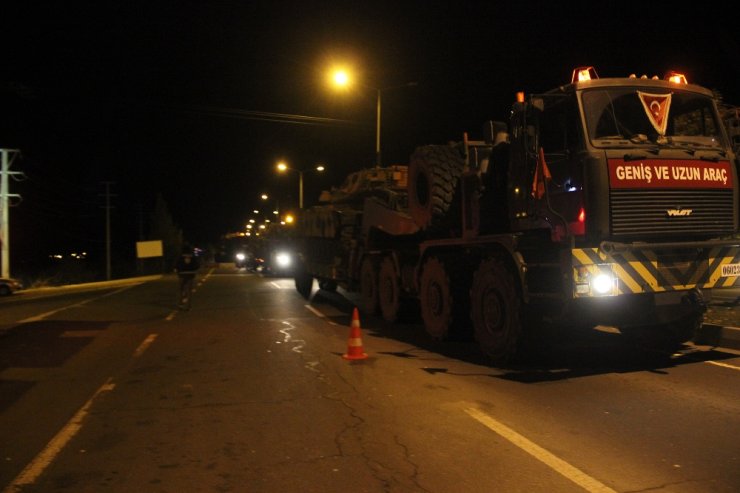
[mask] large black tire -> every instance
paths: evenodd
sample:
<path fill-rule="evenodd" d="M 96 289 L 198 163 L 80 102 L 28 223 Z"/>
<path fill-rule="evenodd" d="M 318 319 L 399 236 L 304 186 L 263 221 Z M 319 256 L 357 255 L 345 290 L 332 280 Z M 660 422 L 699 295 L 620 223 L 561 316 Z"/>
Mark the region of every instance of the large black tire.
<path fill-rule="evenodd" d="M 305 299 L 310 299 L 312 291 L 313 285 L 313 277 L 304 267 L 299 265 L 296 269 L 294 276 L 295 285 L 296 289 L 301 296 Z"/>
<path fill-rule="evenodd" d="M 408 196 L 409 212 L 419 228 L 435 232 L 445 230 L 460 222 L 459 214 L 455 214 L 456 208 L 452 207 L 459 181 L 464 165 L 464 160 L 457 148 L 450 146 L 430 145 L 417 148 L 410 158 L 408 184 Z"/>
<path fill-rule="evenodd" d="M 384 320 L 390 322 L 394 322 L 397 320 L 400 308 L 400 283 L 399 276 L 395 267 L 395 263 L 391 257 L 385 256 L 381 262 L 378 275 L 378 294 L 380 311 Z"/>
<path fill-rule="evenodd" d="M 375 260 L 370 257 L 366 257 L 362 262 L 360 272 L 360 310 L 367 315 L 377 315 L 379 310 L 378 287 L 378 271 Z"/>
<path fill-rule="evenodd" d="M 470 293 L 471 315 L 475 338 L 482 352 L 488 356 L 494 364 L 504 364 L 510 362 L 517 353 L 517 345 L 523 330 L 523 325 L 521 315 L 521 300 L 518 289 L 512 274 L 500 260 L 493 258 L 489 258 L 482 261 L 474 275 Z"/>
<path fill-rule="evenodd" d="M 335 292 L 337 289 L 337 285 L 336 281 L 328 279 L 322 279 L 318 281 L 318 283 L 319 289 L 331 292 Z"/>
<path fill-rule="evenodd" d="M 424 262 L 420 280 L 420 309 L 426 332 L 435 340 L 448 339 L 452 322 L 452 302 L 451 283 L 443 264 L 437 257 L 430 257 Z"/>

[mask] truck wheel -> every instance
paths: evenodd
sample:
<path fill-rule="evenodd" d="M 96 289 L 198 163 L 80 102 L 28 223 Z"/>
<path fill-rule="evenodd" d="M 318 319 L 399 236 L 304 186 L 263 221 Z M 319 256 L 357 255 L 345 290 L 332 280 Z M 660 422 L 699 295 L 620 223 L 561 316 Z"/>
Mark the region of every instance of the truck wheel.
<path fill-rule="evenodd" d="M 335 292 L 337 289 L 337 284 L 335 281 L 331 280 L 323 279 L 324 280 L 319 280 L 318 285 L 321 290 L 323 290 L 331 292 Z"/>
<path fill-rule="evenodd" d="M 695 315 L 673 322 L 669 328 L 669 337 L 672 339 L 673 343 L 677 345 L 692 341 L 700 334 L 704 319 L 703 315 Z"/>
<path fill-rule="evenodd" d="M 296 270 L 294 278 L 296 289 L 301 296 L 305 299 L 310 299 L 313 285 L 313 277 L 304 269 L 300 268 Z"/>
<path fill-rule="evenodd" d="M 475 338 L 483 352 L 496 364 L 506 363 L 515 355 L 518 341 L 522 330 L 522 321 L 520 317 L 521 302 L 513 276 L 500 260 L 494 259 L 487 259 L 482 261 L 474 275 L 470 293 L 471 313 Z"/>
<path fill-rule="evenodd" d="M 366 257 L 362 262 L 360 273 L 360 302 L 363 313 L 370 315 L 377 315 L 379 304 L 378 293 L 378 272 L 376 268 L 375 263 L 370 257 Z"/>
<path fill-rule="evenodd" d="M 386 256 L 382 261 L 379 269 L 378 280 L 378 292 L 380 311 L 384 319 L 389 322 L 396 322 L 400 307 L 400 292 L 399 277 L 396 271 L 392 257 Z"/>
<path fill-rule="evenodd" d="M 452 317 L 452 299 L 450 285 L 450 280 L 441 261 L 436 257 L 431 257 L 424 262 L 420 280 L 420 308 L 426 331 L 433 339 L 438 340 L 446 339 L 449 334 Z"/>
<path fill-rule="evenodd" d="M 448 228 L 456 218 L 450 211 L 458 182 L 464 166 L 464 160 L 456 148 L 450 146 L 430 145 L 417 148 L 410 158 L 408 184 L 408 199 L 409 211 L 416 224 L 422 229 L 430 229 L 434 230 Z"/>

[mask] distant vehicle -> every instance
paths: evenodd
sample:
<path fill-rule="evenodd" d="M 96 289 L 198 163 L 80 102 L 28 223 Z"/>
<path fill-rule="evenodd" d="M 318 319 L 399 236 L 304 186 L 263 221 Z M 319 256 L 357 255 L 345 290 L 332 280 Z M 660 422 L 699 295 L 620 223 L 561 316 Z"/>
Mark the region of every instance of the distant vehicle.
<path fill-rule="evenodd" d="M 8 296 L 19 290 L 23 289 L 23 286 L 21 282 L 15 279 L 9 278 L 0 278 L 0 296 Z"/>
<path fill-rule="evenodd" d="M 292 250 L 284 247 L 278 246 L 267 251 L 265 256 L 260 259 L 258 270 L 263 273 L 275 276 L 292 276 L 295 262 L 295 255 Z"/>
<path fill-rule="evenodd" d="M 295 246 L 293 240 L 293 228 L 279 225 L 274 225 L 252 243 L 256 266 L 256 271 L 266 275 L 281 277 L 292 277 L 294 273 L 295 257 Z"/>
<path fill-rule="evenodd" d="M 249 266 L 251 258 L 251 254 L 245 251 L 238 251 L 234 256 L 234 262 L 237 269 L 246 268 Z"/>

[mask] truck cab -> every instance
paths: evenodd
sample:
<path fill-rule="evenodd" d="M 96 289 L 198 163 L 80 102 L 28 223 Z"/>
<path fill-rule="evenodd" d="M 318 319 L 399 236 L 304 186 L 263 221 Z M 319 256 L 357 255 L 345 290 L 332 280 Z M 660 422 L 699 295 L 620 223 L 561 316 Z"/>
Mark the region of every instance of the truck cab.
<path fill-rule="evenodd" d="M 737 239 L 740 201 L 736 157 L 712 91 L 689 83 L 678 73 L 663 78 L 632 77 L 599 79 L 591 66 L 575 70 L 571 83 L 515 104 L 510 125 L 511 157 L 508 176 L 509 218 L 512 232 L 545 231 L 552 245 L 549 268 L 557 264 L 563 281 L 560 287 L 552 285 L 553 275 L 544 275 L 542 257 L 524 254 L 526 296 L 553 295 L 559 288 L 579 305 L 597 306 L 601 322 L 607 310 L 623 316 L 624 305 L 614 299 L 608 303 L 597 299 L 639 295 L 648 301 L 649 309 L 637 310 L 642 320 L 645 312 L 654 313 L 656 323 L 675 314 L 675 308 L 691 305 L 699 312 L 700 289 L 739 284 L 740 261 Z M 652 310 L 655 305 L 666 306 L 665 310 Z M 550 279 L 549 285 L 537 279 Z"/>

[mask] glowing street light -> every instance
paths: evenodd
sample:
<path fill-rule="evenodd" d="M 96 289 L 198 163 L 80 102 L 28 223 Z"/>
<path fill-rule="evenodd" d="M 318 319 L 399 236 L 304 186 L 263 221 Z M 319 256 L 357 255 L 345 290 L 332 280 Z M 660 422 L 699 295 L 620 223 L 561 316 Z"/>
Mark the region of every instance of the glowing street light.
<path fill-rule="evenodd" d="M 375 148 L 376 154 L 376 167 L 381 167 L 382 162 L 381 157 L 381 146 L 380 142 L 381 136 L 381 92 L 397 88 L 417 86 L 417 82 L 409 82 L 397 86 L 382 88 L 382 89 L 364 85 L 363 86 L 376 92 L 376 144 Z M 334 68 L 330 74 L 330 80 L 335 87 L 345 89 L 350 87 L 353 83 L 353 78 L 348 70 L 344 68 Z"/>
<path fill-rule="evenodd" d="M 276 200 L 275 207 L 272 211 L 272 214 L 277 215 L 279 215 L 279 201 Z M 262 201 L 266 201 L 270 198 L 268 194 L 266 193 L 262 193 L 260 197 Z"/>
<path fill-rule="evenodd" d="M 323 172 L 326 168 L 322 165 L 317 165 L 313 168 L 303 170 L 299 170 L 288 166 L 283 160 L 277 163 L 276 167 L 279 172 L 283 173 L 290 170 L 295 171 L 299 174 L 299 209 L 303 209 L 303 176 L 304 172 L 312 169 L 318 172 Z"/>

